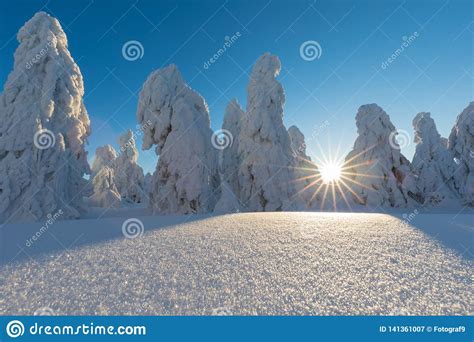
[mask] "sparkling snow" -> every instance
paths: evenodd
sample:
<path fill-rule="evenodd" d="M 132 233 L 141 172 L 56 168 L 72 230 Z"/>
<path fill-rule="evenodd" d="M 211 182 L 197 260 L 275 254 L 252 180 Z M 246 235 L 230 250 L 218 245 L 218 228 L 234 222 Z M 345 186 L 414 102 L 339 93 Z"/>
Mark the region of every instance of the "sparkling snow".
<path fill-rule="evenodd" d="M 304 213 L 251 213 L 220 216 L 139 216 L 145 228 L 144 235 L 129 240 L 122 235 L 122 223 L 131 216 L 90 220 L 53 222 L 28 248 L 24 242 L 40 229 L 40 224 L 17 224 L 1 227 L 0 314 L 33 314 L 36 310 L 50 309 L 56 314 L 190 315 L 212 314 L 255 315 L 332 315 L 339 314 L 360 315 L 429 315 L 472 314 L 473 238 L 472 215 L 466 212 L 462 214 L 418 214 Z"/>

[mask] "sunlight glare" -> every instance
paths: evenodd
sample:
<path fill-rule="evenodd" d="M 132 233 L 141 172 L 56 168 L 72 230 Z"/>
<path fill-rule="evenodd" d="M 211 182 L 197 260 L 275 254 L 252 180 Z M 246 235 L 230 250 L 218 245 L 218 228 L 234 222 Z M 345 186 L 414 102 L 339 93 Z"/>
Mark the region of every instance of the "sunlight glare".
<path fill-rule="evenodd" d="M 322 165 L 320 171 L 323 182 L 327 184 L 328 183 L 337 182 L 340 180 L 341 176 L 342 166 L 334 163 L 327 163 L 329 164 Z"/>

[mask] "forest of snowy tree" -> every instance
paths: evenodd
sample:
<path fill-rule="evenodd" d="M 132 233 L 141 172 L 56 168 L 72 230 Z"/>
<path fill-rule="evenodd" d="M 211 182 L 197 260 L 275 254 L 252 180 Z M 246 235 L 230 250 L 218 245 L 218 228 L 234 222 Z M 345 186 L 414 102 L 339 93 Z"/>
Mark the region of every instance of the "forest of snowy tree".
<path fill-rule="evenodd" d="M 174 64 L 152 72 L 143 86 L 137 106 L 136 118 L 143 135 L 143 150 L 154 148 L 158 157 L 155 173 L 145 175 L 138 163 L 138 152 L 134 132 L 129 130 L 118 138 L 119 152 L 109 145 L 98 148 L 91 166 L 87 162 L 86 146 L 91 127 L 88 113 L 83 102 L 84 88 L 82 75 L 68 49 L 67 37 L 57 20 L 44 12 L 39 12 L 20 29 L 17 36 L 19 44 L 14 56 L 14 66 L 0 96 L 0 222 L 40 220 L 60 210 L 64 213 L 60 219 L 80 218 L 90 207 L 119 208 L 127 204 L 145 204 L 156 214 L 221 213 L 243 211 L 319 210 L 322 206 L 323 197 L 314 190 L 326 186 L 319 175 L 319 164 L 307 157 L 304 136 L 296 126 L 286 128 L 283 121 L 285 98 L 283 87 L 277 79 L 281 66 L 279 58 L 267 52 L 258 58 L 251 73 L 247 89 L 247 103 L 245 109 L 234 99 L 228 105 L 221 131 L 211 131 L 209 109 L 205 100 L 197 91 L 190 88 Z M 376 207 L 413 207 L 455 205 L 474 206 L 474 101 L 457 116 L 448 139 L 441 137 L 430 114 L 423 112 L 415 115 L 413 122 L 416 151 L 411 163 L 402 153 L 395 138 L 397 130 L 386 112 L 376 104 L 362 105 L 356 114 L 357 138 L 345 161 L 350 189 L 340 189 L 349 205 Z"/>

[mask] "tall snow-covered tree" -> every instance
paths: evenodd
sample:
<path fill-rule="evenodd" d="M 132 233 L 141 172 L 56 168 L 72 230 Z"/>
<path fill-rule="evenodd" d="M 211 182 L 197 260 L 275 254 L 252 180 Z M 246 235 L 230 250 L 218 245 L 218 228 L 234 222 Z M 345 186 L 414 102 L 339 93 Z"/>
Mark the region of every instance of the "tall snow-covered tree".
<path fill-rule="evenodd" d="M 309 160 L 310 162 L 311 158 L 306 154 L 306 146 L 304 134 L 301 132 L 297 126 L 294 125 L 288 128 L 288 133 L 290 137 L 291 145 L 293 151 L 295 156 L 301 159 Z"/>
<path fill-rule="evenodd" d="M 430 117 L 430 113 L 423 112 L 416 115 L 413 121 L 413 125 L 415 132 L 416 151 L 412 163 L 413 168 L 417 176 L 416 184 L 419 192 L 423 198 L 424 205 L 435 205 L 453 203 L 456 201 L 456 194 L 454 180 L 456 169 L 452 153 L 446 147 L 437 130 L 434 120 Z"/>
<path fill-rule="evenodd" d="M 227 183 L 234 194 L 238 195 L 239 191 L 238 179 L 239 157 L 238 153 L 239 139 L 241 129 L 242 121 L 245 115 L 236 99 L 232 99 L 226 109 L 222 129 L 231 134 L 231 137 L 228 137 L 229 146 L 223 148 L 221 156 L 221 170 L 222 180 Z"/>
<path fill-rule="evenodd" d="M 92 181 L 94 192 L 90 199 L 91 205 L 94 206 L 106 208 L 119 208 L 121 205 L 121 197 L 117 189 L 115 182 L 115 171 L 113 167 L 107 165 L 102 167 L 92 179 Z"/>
<path fill-rule="evenodd" d="M 108 208 L 112 207 L 116 208 L 120 207 L 121 202 L 121 198 L 116 185 L 115 165 L 118 155 L 114 148 L 108 144 L 97 148 L 91 167 L 91 181 L 93 188 L 93 193 L 90 199 L 90 203 L 92 206 Z"/>
<path fill-rule="evenodd" d="M 120 136 L 119 137 L 118 142 L 120 146 L 120 153 L 115 162 L 115 179 L 118 191 L 121 195 L 122 199 L 130 203 L 142 203 L 147 195 L 144 192 L 144 178 L 143 169 L 137 164 L 138 156 L 135 139 L 132 131 L 129 130 Z"/>
<path fill-rule="evenodd" d="M 104 167 L 108 166 L 113 167 L 115 161 L 118 155 L 114 148 L 108 144 L 107 145 L 101 146 L 96 149 L 96 152 L 91 166 L 92 176 L 96 174 Z"/>
<path fill-rule="evenodd" d="M 296 193 L 294 183 L 295 176 L 294 169 L 296 163 L 292 153 L 289 134 L 283 124 L 283 108 L 285 97 L 282 86 L 276 79 L 281 69 L 280 60 L 276 56 L 266 53 L 257 60 L 253 68 L 248 86 L 247 112 L 243 121 L 239 141 L 239 151 L 240 165 L 239 170 L 240 202 L 251 211 L 276 211 L 294 208 L 293 197 Z"/>
<path fill-rule="evenodd" d="M 353 150 L 346 156 L 346 167 L 351 167 L 346 171 L 351 181 L 346 182 L 354 191 L 353 195 L 356 202 L 374 207 L 380 206 L 403 207 L 415 204 L 420 198 L 415 186 L 415 179 L 410 162 L 402 154 L 395 138 L 397 131 L 386 112 L 376 104 L 368 104 L 360 107 L 356 116 L 356 123 L 358 135 L 354 144 Z"/>
<path fill-rule="evenodd" d="M 306 153 L 306 144 L 304 135 L 297 126 L 294 125 L 288 128 L 288 133 L 290 137 L 292 150 L 296 159 L 296 167 L 295 174 L 296 178 L 295 182 L 297 191 L 305 206 L 303 209 L 314 207 L 320 198 L 316 191 L 321 181 L 318 176 L 318 170 L 316 165 L 312 162 L 310 157 Z"/>
<path fill-rule="evenodd" d="M 218 167 L 218 150 L 212 146 L 209 112 L 205 100 L 185 83 L 175 64 L 153 72 L 147 79 L 140 94 L 137 116 L 139 123 L 144 124 L 143 149 L 149 149 L 153 145 L 157 145 L 155 150 L 159 157 L 157 168 L 153 176 L 153 188 L 151 192 L 150 205 L 156 212 L 170 214 L 206 213 L 212 211 L 218 197 L 219 176 Z"/>
<path fill-rule="evenodd" d="M 150 192 L 153 187 L 153 175 L 149 172 L 145 174 L 144 179 L 144 189 L 145 197 L 149 202 L 150 195 L 151 197 Z"/>
<path fill-rule="evenodd" d="M 0 220 L 38 220 L 61 209 L 63 213 L 61 219 L 79 217 L 84 208 L 82 195 L 90 195 L 91 186 L 82 176 L 90 171 L 84 146 L 90 131 L 89 117 L 83 102 L 84 89 L 82 76 L 68 49 L 67 38 L 58 21 L 44 12 L 38 12 L 17 33 L 19 44 L 14 56 L 14 67 L 7 80 L 0 98 Z"/>
<path fill-rule="evenodd" d="M 471 102 L 456 119 L 456 121 L 449 136 L 448 145 L 449 150 L 453 153 L 458 168 L 455 174 L 455 180 L 456 186 L 461 197 L 462 202 L 470 206 L 474 206 L 474 102 Z"/>

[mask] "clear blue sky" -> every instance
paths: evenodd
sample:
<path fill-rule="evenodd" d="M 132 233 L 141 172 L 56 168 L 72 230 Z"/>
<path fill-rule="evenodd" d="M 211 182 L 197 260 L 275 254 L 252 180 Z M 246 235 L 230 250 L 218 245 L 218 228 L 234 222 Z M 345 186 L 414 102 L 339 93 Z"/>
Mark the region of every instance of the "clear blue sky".
<path fill-rule="evenodd" d="M 442 135 L 447 137 L 457 115 L 473 100 L 473 6 L 471 0 L 393 1 L 255 1 L 106 1 L 102 0 L 66 1 L 34 1 L 17 0 L 0 2 L 0 83 L 4 83 L 13 65 L 13 53 L 17 46 L 14 36 L 20 27 L 37 11 L 44 10 L 59 19 L 68 37 L 70 50 L 84 76 L 86 92 L 85 102 L 92 122 L 92 133 L 88 150 L 91 159 L 96 147 L 108 143 L 116 146 L 117 135 L 128 128 L 135 129 L 138 92 L 148 75 L 154 70 L 170 63 L 177 64 L 188 83 L 205 98 L 210 107 L 212 129 L 220 128 L 226 103 L 234 96 L 245 106 L 248 75 L 251 65 L 263 53 L 268 51 L 281 57 L 283 68 L 280 78 L 286 92 L 285 121 L 287 127 L 296 123 L 307 137 L 309 153 L 312 157 L 321 155 L 317 140 L 326 154 L 340 144 L 342 153 L 349 151 L 356 136 L 355 115 L 359 105 L 376 102 L 385 109 L 396 126 L 412 134 L 411 121 L 417 112 L 430 110 Z M 144 46 L 144 57 L 135 61 L 128 61 L 122 57 L 122 46 L 129 40 L 138 40 Z M 320 58 L 306 62 L 300 55 L 300 45 L 309 40 L 317 41 L 323 50 Z M 242 36 L 207 70 L 202 65 L 224 44 L 224 39 L 238 31 Z M 415 31 L 419 36 L 384 70 L 382 65 Z M 139 161 L 146 171 L 154 170 L 157 158 L 152 150 L 141 153 Z M 413 142 L 402 149 L 410 159 L 415 151 Z"/>

